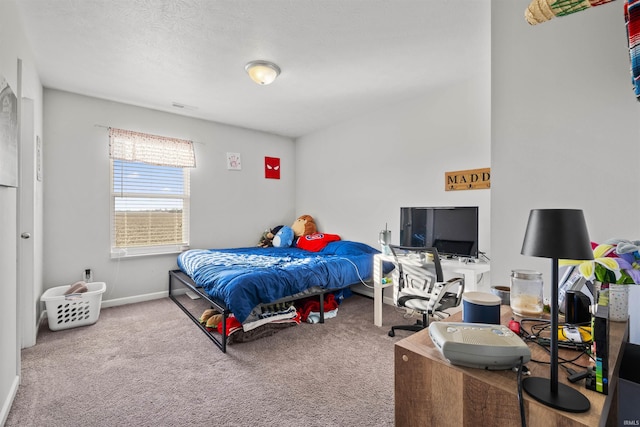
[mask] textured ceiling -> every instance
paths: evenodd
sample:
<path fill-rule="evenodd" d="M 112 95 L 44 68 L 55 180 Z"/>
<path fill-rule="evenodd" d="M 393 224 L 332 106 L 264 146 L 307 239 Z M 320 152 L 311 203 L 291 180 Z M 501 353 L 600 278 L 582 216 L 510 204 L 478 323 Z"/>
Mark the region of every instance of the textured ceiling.
<path fill-rule="evenodd" d="M 58 89 L 293 137 L 304 135 L 374 109 L 425 94 L 434 87 L 465 78 L 477 67 L 488 67 L 490 36 L 490 0 L 100 0 L 16 0 L 33 50 L 39 74 L 45 87 Z M 244 71 L 245 63 L 258 59 L 271 60 L 283 70 L 278 79 L 270 86 L 260 86 L 251 81 Z M 183 104 L 184 108 L 176 108 L 173 103 Z"/>

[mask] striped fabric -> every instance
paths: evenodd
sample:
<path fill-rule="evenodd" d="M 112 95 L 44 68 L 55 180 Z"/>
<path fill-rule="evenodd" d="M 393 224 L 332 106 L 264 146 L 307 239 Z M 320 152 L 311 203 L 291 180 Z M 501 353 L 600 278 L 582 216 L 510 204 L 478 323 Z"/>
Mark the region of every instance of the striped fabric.
<path fill-rule="evenodd" d="M 561 17 L 585 10 L 590 8 L 608 3 L 615 0 L 531 0 L 531 2 L 525 11 L 525 18 L 529 24 L 534 25 L 550 20 L 555 17 Z"/>
<path fill-rule="evenodd" d="M 640 100 L 640 0 L 626 0 L 624 6 L 624 14 L 627 33 L 630 58 L 630 67 L 632 82 L 634 93 L 637 99 Z"/>

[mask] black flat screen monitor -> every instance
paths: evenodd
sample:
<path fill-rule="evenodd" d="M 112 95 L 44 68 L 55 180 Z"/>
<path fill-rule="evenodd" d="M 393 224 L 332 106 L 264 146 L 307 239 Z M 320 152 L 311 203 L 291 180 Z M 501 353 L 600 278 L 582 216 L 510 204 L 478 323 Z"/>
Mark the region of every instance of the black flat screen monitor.
<path fill-rule="evenodd" d="M 435 247 L 442 256 L 478 258 L 478 206 L 474 207 L 401 207 L 400 245 L 414 247 Z"/>

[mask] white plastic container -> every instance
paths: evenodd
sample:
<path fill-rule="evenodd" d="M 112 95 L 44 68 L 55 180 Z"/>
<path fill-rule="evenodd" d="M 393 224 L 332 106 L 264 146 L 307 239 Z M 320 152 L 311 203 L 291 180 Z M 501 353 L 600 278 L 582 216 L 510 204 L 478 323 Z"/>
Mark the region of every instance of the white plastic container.
<path fill-rule="evenodd" d="M 51 288 L 44 292 L 40 300 L 45 303 L 49 328 L 53 331 L 94 324 L 98 319 L 101 306 L 102 295 L 106 290 L 106 282 L 93 282 L 87 284 L 88 291 L 83 293 L 76 294 L 64 295 L 71 285 L 57 287 Z"/>

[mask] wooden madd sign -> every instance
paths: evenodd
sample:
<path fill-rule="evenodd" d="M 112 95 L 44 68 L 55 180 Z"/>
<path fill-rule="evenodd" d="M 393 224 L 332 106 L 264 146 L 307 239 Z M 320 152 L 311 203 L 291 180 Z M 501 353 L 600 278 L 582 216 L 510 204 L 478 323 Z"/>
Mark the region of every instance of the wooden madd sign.
<path fill-rule="evenodd" d="M 478 169 L 450 172 L 445 172 L 445 191 L 480 189 L 490 189 L 490 168 L 481 168 L 483 169 Z"/>

